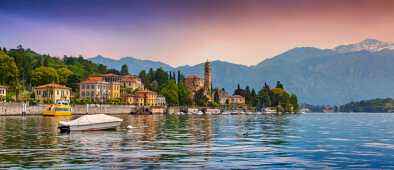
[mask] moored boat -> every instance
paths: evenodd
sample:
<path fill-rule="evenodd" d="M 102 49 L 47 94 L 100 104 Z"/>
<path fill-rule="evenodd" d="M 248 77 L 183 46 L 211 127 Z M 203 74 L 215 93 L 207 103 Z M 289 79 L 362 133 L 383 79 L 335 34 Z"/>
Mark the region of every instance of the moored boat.
<path fill-rule="evenodd" d="M 101 130 L 114 129 L 120 125 L 123 120 L 119 118 L 103 114 L 96 114 L 92 115 L 85 115 L 71 121 L 59 121 L 59 124 L 58 128 L 63 132 L 68 131 L 82 131 L 97 130 Z"/>
<path fill-rule="evenodd" d="M 56 102 L 58 103 L 49 105 L 45 111 L 43 111 L 42 115 L 45 116 L 71 116 L 72 114 L 72 108 L 69 104 L 68 102 Z"/>

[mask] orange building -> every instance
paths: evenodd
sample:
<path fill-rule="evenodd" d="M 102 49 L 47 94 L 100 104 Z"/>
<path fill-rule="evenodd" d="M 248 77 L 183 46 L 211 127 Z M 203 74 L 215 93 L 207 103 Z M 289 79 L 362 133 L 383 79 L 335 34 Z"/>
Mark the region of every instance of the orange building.
<path fill-rule="evenodd" d="M 136 92 L 135 95 L 139 96 L 144 98 L 144 105 L 147 106 L 156 106 L 157 104 L 157 96 L 158 96 L 156 92 L 148 90 L 140 90 Z"/>

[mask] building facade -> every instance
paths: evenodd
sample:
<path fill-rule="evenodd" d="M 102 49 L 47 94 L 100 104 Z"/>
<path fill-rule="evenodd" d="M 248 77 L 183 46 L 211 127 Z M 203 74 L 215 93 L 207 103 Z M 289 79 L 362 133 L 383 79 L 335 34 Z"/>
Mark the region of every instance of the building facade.
<path fill-rule="evenodd" d="M 110 97 L 111 99 L 120 98 L 121 96 L 121 83 L 117 82 L 111 82 L 110 85 Z"/>
<path fill-rule="evenodd" d="M 229 96 L 225 90 L 224 89 L 220 89 L 216 92 L 217 94 L 216 98 L 217 97 L 219 98 L 217 99 L 220 105 L 225 105 L 228 97 Z"/>
<path fill-rule="evenodd" d="M 104 81 L 111 83 L 114 82 L 120 82 L 121 80 L 121 76 L 116 74 L 110 73 L 106 73 L 108 74 L 104 74 L 100 76 L 104 78 Z"/>
<path fill-rule="evenodd" d="M 211 98 L 212 82 L 212 72 L 210 62 L 206 61 L 205 65 L 204 66 L 204 90 L 205 94 L 209 97 L 207 98 Z"/>
<path fill-rule="evenodd" d="M 83 99 L 88 99 L 92 100 L 96 102 L 100 102 L 102 103 L 106 102 L 109 98 L 111 94 L 111 88 L 110 83 L 106 82 L 103 77 L 97 76 L 95 77 L 90 77 L 86 80 L 81 82 L 80 85 L 80 98 Z"/>
<path fill-rule="evenodd" d="M 140 106 L 144 106 L 144 97 L 135 95 L 127 95 L 126 97 L 125 95 L 125 100 L 127 104 L 132 105 Z"/>
<path fill-rule="evenodd" d="M 237 95 L 233 95 L 235 96 L 228 96 L 227 99 L 227 103 L 230 105 L 234 105 L 241 106 L 245 105 L 245 98 L 243 96 Z"/>
<path fill-rule="evenodd" d="M 158 96 L 156 100 L 156 106 L 166 106 L 166 98 L 163 96 Z"/>
<path fill-rule="evenodd" d="M 193 97 L 198 90 L 199 92 L 199 90 L 204 88 L 204 80 L 201 78 L 195 75 L 190 75 L 192 76 L 187 76 L 184 80 L 185 85 L 191 93 L 191 94 Z"/>
<path fill-rule="evenodd" d="M 139 96 L 144 98 L 144 106 L 156 106 L 157 99 L 157 95 L 158 96 L 156 92 L 148 90 L 140 90 L 136 92 L 135 95 Z"/>
<path fill-rule="evenodd" d="M 55 103 L 59 101 L 70 101 L 71 92 L 71 88 L 59 84 L 51 83 L 52 84 L 47 84 L 35 87 L 33 89 L 35 95 L 35 99 L 40 103 Z"/>
<path fill-rule="evenodd" d="M 0 102 L 1 102 L 6 100 L 7 88 L 6 86 L 0 86 Z"/>
<path fill-rule="evenodd" d="M 121 77 L 121 85 L 125 88 L 127 88 L 133 90 L 144 89 L 144 86 L 140 78 L 139 78 L 135 76 L 130 75 L 126 75 Z"/>

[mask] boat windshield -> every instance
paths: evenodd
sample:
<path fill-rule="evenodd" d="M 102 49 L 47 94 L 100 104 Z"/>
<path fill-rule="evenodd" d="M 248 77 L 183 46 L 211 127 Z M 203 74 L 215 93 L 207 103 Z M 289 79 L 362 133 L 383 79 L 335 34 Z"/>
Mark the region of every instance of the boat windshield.
<path fill-rule="evenodd" d="M 55 111 L 70 111 L 70 108 L 55 108 Z"/>

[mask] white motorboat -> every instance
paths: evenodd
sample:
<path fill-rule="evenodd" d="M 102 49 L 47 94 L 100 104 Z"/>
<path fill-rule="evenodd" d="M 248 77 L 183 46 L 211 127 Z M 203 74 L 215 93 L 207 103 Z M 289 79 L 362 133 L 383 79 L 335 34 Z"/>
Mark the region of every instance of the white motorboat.
<path fill-rule="evenodd" d="M 102 130 L 113 129 L 119 126 L 123 120 L 119 118 L 103 114 L 95 114 L 93 115 L 85 115 L 71 121 L 59 121 L 59 125 L 58 128 L 62 131 L 60 132 L 75 131 L 81 131 L 98 130 Z"/>
<path fill-rule="evenodd" d="M 195 114 L 198 115 L 202 115 L 205 114 L 201 111 L 199 111 Z"/>
<path fill-rule="evenodd" d="M 268 114 L 273 114 L 277 113 L 276 109 L 267 107 L 268 108 L 264 108 L 263 111 L 263 113 Z"/>

